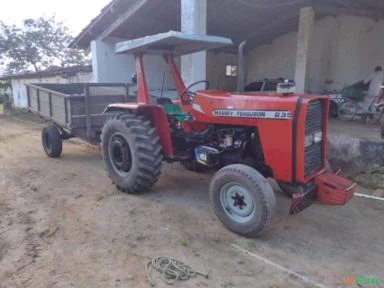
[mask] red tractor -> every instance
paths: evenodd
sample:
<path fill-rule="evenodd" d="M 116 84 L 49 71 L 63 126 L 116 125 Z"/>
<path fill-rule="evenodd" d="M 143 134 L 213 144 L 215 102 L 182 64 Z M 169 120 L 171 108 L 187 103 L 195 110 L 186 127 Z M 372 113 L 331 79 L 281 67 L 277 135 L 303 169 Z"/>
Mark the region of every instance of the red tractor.
<path fill-rule="evenodd" d="M 147 190 L 159 180 L 163 161 L 171 162 L 178 161 L 190 170 L 216 170 L 209 189 L 209 196 L 216 215 L 229 230 L 247 237 L 255 236 L 264 228 L 272 216 L 276 201 L 274 192 L 267 178 L 275 179 L 287 195 L 292 198 L 290 214 L 296 214 L 317 200 L 321 204 L 343 205 L 353 197 L 356 184 L 327 170 L 326 165 L 329 100 L 323 96 L 300 95 L 290 92 L 272 95 L 244 92 L 243 43 L 239 47 L 238 87 L 236 92 L 208 90 L 209 84 L 205 79 L 185 87 L 173 57 L 232 45 L 232 41 L 226 38 L 211 36 L 191 35 L 172 31 L 116 44 L 116 53 L 130 53 L 135 56 L 138 101 L 134 104 L 110 104 L 104 112 L 111 115 L 103 128 L 101 136 L 103 157 L 108 174 L 119 190 L 129 193 L 137 193 Z M 153 104 L 148 90 L 143 65 L 144 54 L 162 55 L 168 67 L 178 95 L 177 101 L 161 96 Z M 206 85 L 206 90 L 194 92 L 192 87 L 202 83 Z"/>

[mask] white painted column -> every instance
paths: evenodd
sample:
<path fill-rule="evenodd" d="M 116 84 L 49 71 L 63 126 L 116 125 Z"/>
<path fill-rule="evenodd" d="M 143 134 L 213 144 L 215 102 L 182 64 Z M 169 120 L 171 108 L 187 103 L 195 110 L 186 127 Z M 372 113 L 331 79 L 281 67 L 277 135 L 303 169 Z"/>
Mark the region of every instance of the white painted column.
<path fill-rule="evenodd" d="M 99 68 L 99 63 L 101 60 L 99 59 L 100 57 L 99 41 L 92 40 L 90 44 L 91 53 L 92 57 L 91 56 L 92 62 L 92 70 L 93 70 L 92 74 L 93 74 L 92 78 L 92 82 L 96 82 L 95 83 L 99 82 L 99 77 L 100 79 L 99 73 L 100 75 Z"/>
<path fill-rule="evenodd" d="M 314 26 L 315 19 L 315 15 L 314 11 L 312 7 L 305 7 L 300 10 L 299 28 L 298 32 L 297 47 L 297 52 L 295 74 L 296 89 L 298 93 L 304 93 L 308 91 L 309 63 L 310 58 L 312 37 Z"/>
<path fill-rule="evenodd" d="M 205 35 L 207 31 L 207 0 L 181 0 L 181 32 L 192 34 L 200 34 Z M 189 55 L 183 56 L 181 60 L 181 75 L 187 87 L 191 83 L 202 80 L 206 80 L 206 60 L 207 54 L 204 50 L 204 52 L 200 52 Z M 193 87 L 197 90 L 196 88 L 204 88 L 204 83 L 203 85 Z"/>
<path fill-rule="evenodd" d="M 95 40 L 91 42 L 92 63 L 93 73 L 93 77 L 92 82 L 105 83 L 125 83 L 130 82 L 131 76 L 135 71 L 135 67 L 134 60 L 133 56 L 129 54 L 115 54 L 115 42 L 107 42 L 99 40 Z"/>

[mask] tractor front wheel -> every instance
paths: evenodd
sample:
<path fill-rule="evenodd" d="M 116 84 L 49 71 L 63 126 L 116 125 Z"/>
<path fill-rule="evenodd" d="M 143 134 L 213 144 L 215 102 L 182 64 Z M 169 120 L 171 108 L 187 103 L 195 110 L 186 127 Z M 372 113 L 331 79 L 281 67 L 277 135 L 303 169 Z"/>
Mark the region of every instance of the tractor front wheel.
<path fill-rule="evenodd" d="M 144 116 L 127 113 L 121 113 L 115 115 L 106 122 L 102 130 L 101 141 L 103 159 L 109 176 L 118 189 L 124 192 L 131 193 L 138 193 L 149 189 L 160 178 L 163 157 L 161 144 L 155 130 L 150 123 Z"/>
<path fill-rule="evenodd" d="M 235 164 L 224 167 L 216 173 L 210 185 L 210 200 L 216 215 L 226 227 L 231 231 L 246 237 L 253 237 L 260 233 L 271 218 L 275 207 L 276 201 L 274 193 L 272 188 L 268 181 L 257 171 L 251 167 L 240 164 Z"/>

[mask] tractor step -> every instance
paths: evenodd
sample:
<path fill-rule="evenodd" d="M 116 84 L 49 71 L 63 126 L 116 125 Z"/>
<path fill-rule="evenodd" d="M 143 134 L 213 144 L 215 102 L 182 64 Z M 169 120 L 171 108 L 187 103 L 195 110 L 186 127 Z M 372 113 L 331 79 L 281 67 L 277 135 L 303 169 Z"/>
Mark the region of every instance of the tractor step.
<path fill-rule="evenodd" d="M 304 192 L 299 192 L 292 194 L 291 207 L 290 205 L 289 214 L 293 215 L 297 214 L 316 202 L 316 187 L 312 187 L 312 189 L 310 189 Z"/>

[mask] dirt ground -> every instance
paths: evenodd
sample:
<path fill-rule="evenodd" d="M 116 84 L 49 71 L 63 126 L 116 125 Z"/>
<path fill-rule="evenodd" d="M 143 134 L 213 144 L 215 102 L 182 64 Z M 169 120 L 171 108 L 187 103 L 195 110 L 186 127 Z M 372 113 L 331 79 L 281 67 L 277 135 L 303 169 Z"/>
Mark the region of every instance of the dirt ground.
<path fill-rule="evenodd" d="M 276 288 L 291 287 L 312 287 L 280 270 L 234 248 L 233 243 L 273 262 L 288 268 L 328 287 L 341 287 L 345 277 L 372 276 L 379 277 L 383 286 L 384 274 L 384 202 L 358 198 L 353 199 L 346 207 L 313 206 L 296 216 L 287 217 L 288 203 L 279 193 L 277 213 L 272 223 L 258 239 L 245 239 L 229 232 L 220 223 L 211 210 L 207 193 L 210 175 L 195 174 L 184 170 L 177 164 L 165 164 L 162 177 L 149 193 L 134 196 L 119 193 L 111 183 L 103 169 L 98 148 L 90 146 L 76 140 L 66 141 L 61 159 L 50 159 L 43 153 L 40 141 L 40 131 L 42 124 L 0 116 L 0 287 L 150 287 L 145 270 L 145 263 L 154 256 L 163 255 L 179 258 L 199 270 L 209 273 L 209 279 L 200 277 L 176 284 L 172 287 L 219 287 L 223 288 L 258 287 Z M 156 287 L 167 287 L 154 272 Z"/>

